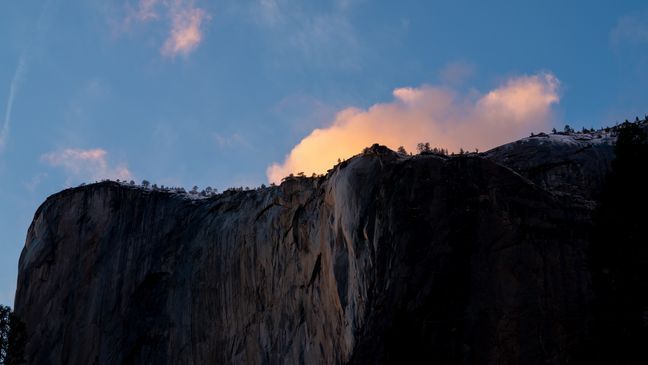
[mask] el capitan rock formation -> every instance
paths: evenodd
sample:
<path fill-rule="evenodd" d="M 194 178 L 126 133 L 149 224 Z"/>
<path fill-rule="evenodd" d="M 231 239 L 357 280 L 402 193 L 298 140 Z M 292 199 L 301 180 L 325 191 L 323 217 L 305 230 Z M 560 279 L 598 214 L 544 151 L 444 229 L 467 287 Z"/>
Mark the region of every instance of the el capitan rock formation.
<path fill-rule="evenodd" d="M 26 351 L 30 363 L 102 364 L 125 363 L 177 364 L 235 363 L 266 364 L 291 363 L 406 363 L 408 359 L 424 358 L 439 364 L 568 363 L 580 350 L 591 319 L 592 282 L 586 259 L 594 203 L 614 155 L 611 141 L 596 141 L 551 135 L 524 139 L 485 153 L 450 157 L 431 154 L 404 156 L 378 146 L 337 166 L 323 178 L 290 178 L 277 187 L 226 193 L 206 199 L 188 199 L 183 195 L 106 182 L 65 190 L 48 198 L 35 214 L 20 260 L 16 312 L 26 324 L 29 340 Z"/>

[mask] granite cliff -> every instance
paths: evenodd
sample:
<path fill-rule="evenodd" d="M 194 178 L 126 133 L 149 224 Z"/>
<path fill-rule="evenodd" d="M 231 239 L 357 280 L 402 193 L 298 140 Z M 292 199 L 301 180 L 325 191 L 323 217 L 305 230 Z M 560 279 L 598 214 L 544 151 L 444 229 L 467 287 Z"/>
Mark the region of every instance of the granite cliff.
<path fill-rule="evenodd" d="M 592 284 L 586 258 L 594 201 L 613 158 L 612 139 L 553 135 L 528 138 L 487 152 L 451 157 L 429 154 L 405 157 L 379 145 L 337 166 L 322 178 L 289 178 L 279 186 L 249 191 L 230 192 L 206 199 L 189 199 L 184 195 L 106 182 L 65 190 L 48 198 L 36 212 L 20 260 L 15 310 L 25 323 L 29 340 L 26 351 L 30 364 L 94 364 L 139 363 L 151 364 L 406 363 L 408 359 L 429 359 L 435 363 L 536 364 L 569 363 L 583 345 L 583 334 L 590 326 Z"/>

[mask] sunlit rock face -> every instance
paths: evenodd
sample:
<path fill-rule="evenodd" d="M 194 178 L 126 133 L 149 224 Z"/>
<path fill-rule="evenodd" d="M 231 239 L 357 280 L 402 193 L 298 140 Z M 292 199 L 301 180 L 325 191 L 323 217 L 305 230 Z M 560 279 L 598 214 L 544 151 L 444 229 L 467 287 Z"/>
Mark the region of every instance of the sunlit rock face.
<path fill-rule="evenodd" d="M 152 364 L 404 363 L 420 358 L 436 363 L 525 364 L 566 363 L 578 349 L 588 325 L 591 287 L 585 259 L 591 211 L 588 205 L 562 198 L 547 182 L 524 175 L 519 166 L 497 154 L 448 157 L 433 155 L 404 156 L 376 146 L 365 153 L 335 167 L 325 178 L 290 178 L 278 187 L 228 193 L 205 199 L 189 199 L 181 195 L 106 182 L 65 190 L 49 198 L 36 212 L 20 259 L 16 311 L 26 324 L 28 336 L 27 355 L 30 364 L 94 364 L 137 363 Z"/>

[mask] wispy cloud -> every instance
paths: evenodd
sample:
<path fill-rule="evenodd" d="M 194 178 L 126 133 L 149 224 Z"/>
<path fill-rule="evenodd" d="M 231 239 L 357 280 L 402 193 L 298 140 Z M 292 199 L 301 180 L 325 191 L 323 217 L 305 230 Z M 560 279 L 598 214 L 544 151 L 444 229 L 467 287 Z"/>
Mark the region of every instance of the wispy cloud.
<path fill-rule="evenodd" d="M 648 42 L 648 23 L 645 22 L 648 15 L 648 11 L 636 14 L 630 14 L 620 17 L 610 34 L 610 38 L 613 44 L 616 45 L 626 42 L 633 43 L 644 43 Z"/>
<path fill-rule="evenodd" d="M 252 18 L 262 31 L 268 35 L 268 39 L 272 44 L 272 48 L 281 52 L 290 51 L 297 51 L 300 57 L 308 58 L 309 64 L 321 65 L 323 64 L 346 68 L 357 68 L 361 60 L 359 53 L 363 49 L 349 16 L 352 6 L 351 2 L 347 1 L 334 2 L 315 9 L 307 2 L 292 0 L 259 0 L 251 3 L 250 9 Z"/>
<path fill-rule="evenodd" d="M 136 10 L 133 14 L 135 18 L 142 21 L 146 21 L 156 19 L 158 19 L 159 15 L 157 11 L 157 8 L 161 0 L 139 0 L 138 6 Z"/>
<path fill-rule="evenodd" d="M 68 148 L 47 153 L 41 156 L 41 161 L 53 167 L 62 168 L 68 175 L 67 185 L 73 180 L 83 180 L 81 181 L 108 179 L 119 179 L 124 180 L 133 178 L 133 175 L 124 162 L 113 166 L 109 163 L 107 157 L 108 153 L 106 150 L 98 148 L 85 150 L 81 149 Z"/>
<path fill-rule="evenodd" d="M 169 33 L 160 50 L 161 54 L 168 57 L 174 57 L 178 55 L 187 55 L 196 49 L 203 39 L 203 30 L 204 26 L 211 18 L 207 11 L 195 5 L 195 0 L 139 0 L 136 6 L 127 6 L 126 13 L 122 27 L 129 28 L 134 23 L 145 23 L 153 21 L 165 21 L 169 23 Z"/>
<path fill-rule="evenodd" d="M 171 7 L 172 26 L 169 35 L 162 48 L 161 53 L 167 56 L 174 56 L 180 54 L 187 54 L 194 50 L 202 40 L 203 37 L 201 28 L 203 23 L 209 20 L 209 15 L 202 9 L 191 6 L 186 6 L 180 2 L 175 2 L 181 4 Z"/>
<path fill-rule="evenodd" d="M 9 91 L 9 95 L 7 100 L 3 124 L 0 133 L 0 153 L 2 153 L 5 147 L 10 132 L 11 120 L 13 105 L 15 96 L 18 88 L 21 81 L 25 66 L 26 61 L 26 56 L 23 54 L 19 59 L 18 64 L 15 71 L 10 84 Z"/>
<path fill-rule="evenodd" d="M 121 23 L 115 30 L 120 30 L 122 31 L 130 28 L 133 23 L 150 21 L 160 19 L 159 8 L 163 1 L 159 0 L 139 0 L 134 7 L 129 1 L 124 5 L 126 14 Z"/>
<path fill-rule="evenodd" d="M 377 142 L 395 149 L 401 145 L 412 151 L 418 142 L 430 142 L 432 146 L 447 148 L 451 151 L 457 151 L 461 148 L 484 150 L 525 135 L 531 131 L 548 130 L 552 120 L 552 105 L 559 103 L 559 80 L 551 74 L 544 73 L 535 75 L 512 78 L 502 85 L 484 94 L 464 96 L 446 88 L 425 85 L 417 88 L 398 88 L 393 91 L 394 101 L 375 104 L 366 110 L 347 108 L 339 112 L 336 117 L 327 127 L 316 129 L 295 146 L 282 163 L 272 164 L 267 170 L 268 181 L 277 182 L 290 173 L 322 173 L 334 165 L 338 158 L 347 158 L 360 152 L 362 148 Z"/>

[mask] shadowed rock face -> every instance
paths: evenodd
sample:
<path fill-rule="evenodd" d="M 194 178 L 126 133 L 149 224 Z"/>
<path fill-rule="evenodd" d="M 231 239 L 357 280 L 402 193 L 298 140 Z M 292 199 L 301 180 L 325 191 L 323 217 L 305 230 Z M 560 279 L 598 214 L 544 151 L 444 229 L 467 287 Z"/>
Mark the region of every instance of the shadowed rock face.
<path fill-rule="evenodd" d="M 402 156 L 378 147 L 337 167 L 323 179 L 294 178 L 277 187 L 227 194 L 200 200 L 106 182 L 63 191 L 50 197 L 36 212 L 20 260 L 15 312 L 25 321 L 29 340 L 26 352 L 30 363 L 101 364 L 126 363 L 167 364 L 246 363 L 402 363 L 422 356 L 438 364 L 471 363 L 567 363 L 578 347 L 588 323 L 591 286 L 585 260 L 591 212 L 587 206 L 559 198 L 542 184 L 537 184 L 510 169 L 483 157 Z"/>
<path fill-rule="evenodd" d="M 607 133 L 564 135 L 560 134 L 541 134 L 519 140 L 491 150 L 485 153 L 485 157 L 509 167 L 556 195 L 593 207 L 595 198 L 602 192 L 606 174 L 611 169 L 611 162 L 614 158 L 614 145 L 616 138 Z"/>

